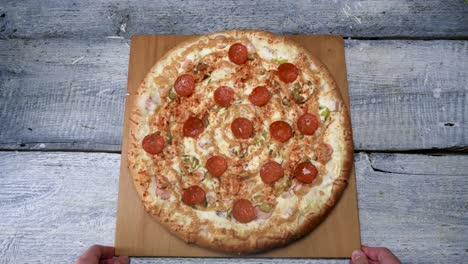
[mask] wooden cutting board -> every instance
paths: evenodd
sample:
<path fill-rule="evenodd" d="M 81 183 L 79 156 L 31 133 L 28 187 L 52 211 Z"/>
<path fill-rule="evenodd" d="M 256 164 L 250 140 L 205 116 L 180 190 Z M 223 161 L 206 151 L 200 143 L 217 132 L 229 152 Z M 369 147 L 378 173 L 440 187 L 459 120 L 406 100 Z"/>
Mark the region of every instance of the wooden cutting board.
<path fill-rule="evenodd" d="M 133 103 L 134 93 L 149 70 L 164 53 L 177 44 L 194 36 L 174 35 L 142 35 L 132 37 L 130 55 L 128 79 L 128 94 L 126 102 L 119 185 L 115 246 L 117 255 L 142 256 L 224 257 L 228 256 L 235 257 L 235 255 L 230 255 L 201 248 L 195 245 L 189 245 L 168 232 L 155 220 L 145 212 L 135 189 L 127 167 L 127 141 L 129 108 Z M 251 255 L 255 257 L 312 257 L 341 258 L 350 257 L 352 250 L 360 247 L 360 229 L 359 225 L 355 174 L 353 169 L 348 186 L 339 202 L 326 219 L 310 234 L 304 238 L 286 247 L 277 249 L 261 254 Z M 344 44 L 342 36 L 327 36 L 295 35 L 289 37 L 306 47 L 326 65 L 335 79 L 348 106 L 349 102 L 344 51 Z"/>

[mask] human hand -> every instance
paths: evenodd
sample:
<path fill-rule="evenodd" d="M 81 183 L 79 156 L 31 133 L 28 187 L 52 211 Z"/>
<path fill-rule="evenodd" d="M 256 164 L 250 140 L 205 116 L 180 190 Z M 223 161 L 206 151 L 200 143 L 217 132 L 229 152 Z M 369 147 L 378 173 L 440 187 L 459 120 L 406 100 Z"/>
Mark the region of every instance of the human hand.
<path fill-rule="evenodd" d="M 356 250 L 352 252 L 352 259 L 350 260 L 350 264 L 402 264 L 399 260 L 389 249 L 382 247 L 372 247 L 362 246 L 361 250 Z"/>
<path fill-rule="evenodd" d="M 93 245 L 82 255 L 76 260 L 75 264 L 129 264 L 129 257 L 125 256 L 114 257 L 115 252 L 115 248 L 106 246 L 97 245 Z"/>

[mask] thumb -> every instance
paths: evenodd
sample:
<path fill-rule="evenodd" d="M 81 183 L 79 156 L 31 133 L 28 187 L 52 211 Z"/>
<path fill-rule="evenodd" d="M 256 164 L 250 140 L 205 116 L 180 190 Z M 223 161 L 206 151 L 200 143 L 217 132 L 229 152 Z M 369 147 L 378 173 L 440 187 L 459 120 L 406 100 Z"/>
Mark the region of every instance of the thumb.
<path fill-rule="evenodd" d="M 352 252 L 352 263 L 355 264 L 368 264 L 368 262 L 367 257 L 363 251 L 360 250 L 356 250 Z"/>

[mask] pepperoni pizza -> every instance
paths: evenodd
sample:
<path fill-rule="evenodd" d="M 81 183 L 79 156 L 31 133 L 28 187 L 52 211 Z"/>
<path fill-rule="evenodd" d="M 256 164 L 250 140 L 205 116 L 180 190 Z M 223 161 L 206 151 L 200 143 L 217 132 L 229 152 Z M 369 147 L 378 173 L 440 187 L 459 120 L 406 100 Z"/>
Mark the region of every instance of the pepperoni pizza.
<path fill-rule="evenodd" d="M 175 47 L 154 65 L 138 89 L 130 117 L 128 165 L 137 191 L 147 212 L 177 236 L 188 242 L 214 249 L 236 253 L 256 252 L 289 243 L 309 233 L 320 223 L 338 200 L 346 185 L 352 164 L 353 150 L 349 115 L 333 79 L 323 64 L 302 47 L 285 37 L 261 31 L 232 30 L 197 37 Z"/>

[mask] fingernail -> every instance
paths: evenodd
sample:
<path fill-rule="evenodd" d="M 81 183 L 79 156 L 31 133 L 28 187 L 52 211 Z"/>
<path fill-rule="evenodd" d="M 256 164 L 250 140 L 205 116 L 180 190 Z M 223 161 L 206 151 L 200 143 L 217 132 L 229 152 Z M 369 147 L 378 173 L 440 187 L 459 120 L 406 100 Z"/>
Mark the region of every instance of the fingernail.
<path fill-rule="evenodd" d="M 363 253 L 359 250 L 354 250 L 352 253 L 352 258 L 353 262 L 355 260 L 357 260 L 363 256 Z"/>

